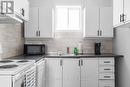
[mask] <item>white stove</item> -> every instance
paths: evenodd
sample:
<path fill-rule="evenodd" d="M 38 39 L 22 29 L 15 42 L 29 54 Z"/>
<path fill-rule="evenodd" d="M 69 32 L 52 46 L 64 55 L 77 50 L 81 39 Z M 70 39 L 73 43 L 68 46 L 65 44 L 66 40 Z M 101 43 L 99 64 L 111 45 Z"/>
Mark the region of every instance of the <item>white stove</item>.
<path fill-rule="evenodd" d="M 22 71 L 27 69 L 27 68 L 35 63 L 35 61 L 33 60 L 14 60 L 16 59 L 12 60 L 13 59 L 9 60 L 1 60 L 0 63 L 0 75 L 14 75 Z"/>
<path fill-rule="evenodd" d="M 1 60 L 0 63 L 0 85 L 3 87 L 35 87 L 35 82 L 36 68 L 35 61 L 33 60 L 18 60 L 12 59 L 14 60 L 10 59 L 12 60 Z"/>

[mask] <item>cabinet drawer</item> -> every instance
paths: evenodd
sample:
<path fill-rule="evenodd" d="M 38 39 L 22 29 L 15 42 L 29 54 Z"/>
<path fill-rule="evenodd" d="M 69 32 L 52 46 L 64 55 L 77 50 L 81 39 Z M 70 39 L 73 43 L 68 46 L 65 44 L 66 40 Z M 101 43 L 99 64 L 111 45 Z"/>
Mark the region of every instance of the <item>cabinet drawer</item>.
<path fill-rule="evenodd" d="M 103 66 L 99 67 L 99 72 L 104 72 L 105 73 L 110 72 L 114 72 L 114 66 Z"/>
<path fill-rule="evenodd" d="M 115 87 L 115 81 L 113 80 L 99 80 L 99 87 Z"/>
<path fill-rule="evenodd" d="M 115 77 L 114 73 L 100 73 L 99 75 L 99 79 L 102 80 L 108 80 L 115 79 Z"/>
<path fill-rule="evenodd" d="M 99 59 L 99 65 L 114 65 L 114 58 L 101 58 L 103 59 Z"/>

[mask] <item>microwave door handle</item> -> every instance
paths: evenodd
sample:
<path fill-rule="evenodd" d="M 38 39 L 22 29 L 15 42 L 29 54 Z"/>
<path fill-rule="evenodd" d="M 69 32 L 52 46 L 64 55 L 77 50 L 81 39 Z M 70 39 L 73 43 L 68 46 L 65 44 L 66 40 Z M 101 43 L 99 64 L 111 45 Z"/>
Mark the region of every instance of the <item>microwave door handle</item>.
<path fill-rule="evenodd" d="M 41 54 L 43 51 L 43 47 L 41 47 Z"/>
<path fill-rule="evenodd" d="M 45 54 L 45 46 L 43 46 L 42 49 L 43 54 Z"/>

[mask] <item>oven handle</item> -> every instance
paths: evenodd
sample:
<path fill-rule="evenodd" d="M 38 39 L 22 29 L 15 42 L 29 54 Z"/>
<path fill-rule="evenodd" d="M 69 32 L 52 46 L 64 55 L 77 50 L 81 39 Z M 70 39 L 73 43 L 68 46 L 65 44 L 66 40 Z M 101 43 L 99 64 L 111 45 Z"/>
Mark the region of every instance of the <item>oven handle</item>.
<path fill-rule="evenodd" d="M 25 83 L 26 82 L 22 81 L 21 87 L 25 87 Z"/>
<path fill-rule="evenodd" d="M 24 73 L 26 72 L 22 72 L 17 74 L 13 76 L 12 77 L 12 87 L 15 87 L 15 83 L 23 77 L 22 81 L 23 79 L 23 81 L 21 85 L 21 87 L 23 83 L 24 84 L 24 80 L 26 80 L 24 78 L 26 74 Z M 23 86 L 24 87 L 24 85 Z"/>

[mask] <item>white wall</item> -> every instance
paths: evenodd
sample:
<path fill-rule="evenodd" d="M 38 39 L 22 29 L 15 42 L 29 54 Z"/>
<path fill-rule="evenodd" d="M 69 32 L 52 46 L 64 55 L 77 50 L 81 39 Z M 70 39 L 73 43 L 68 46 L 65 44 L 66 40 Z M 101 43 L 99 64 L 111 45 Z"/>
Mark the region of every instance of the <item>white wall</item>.
<path fill-rule="evenodd" d="M 78 47 L 79 43 L 82 43 L 83 48 L 83 52 L 86 53 L 94 53 L 94 43 L 99 40 L 95 39 L 85 39 L 80 35 L 82 34 L 78 34 L 74 33 L 72 34 L 74 35 L 70 34 L 67 33 L 67 36 L 65 33 L 65 35 L 63 34 L 59 35 L 61 34 L 56 35 L 56 37 L 52 39 L 26 39 L 26 43 L 41 43 L 46 44 L 47 48 L 47 51 L 48 53 L 51 52 L 63 51 L 61 52 L 66 53 L 66 48 L 69 47 L 70 47 L 70 53 L 73 53 L 73 49 L 74 47 Z M 112 53 L 112 40 L 110 39 L 105 39 L 107 40 L 102 40 L 102 53 Z"/>
<path fill-rule="evenodd" d="M 5 58 L 14 56 L 21 55 L 23 52 L 23 48 L 24 40 L 23 35 L 22 31 L 23 33 L 23 28 L 20 23 L 16 23 L 18 24 L 0 24 L 0 44 L 2 44 L 2 49 L 3 51 L 2 58 Z"/>
<path fill-rule="evenodd" d="M 118 83 L 116 84 L 118 84 L 117 87 L 130 87 L 130 28 L 118 28 L 116 29 L 115 30 L 115 38 L 112 40 L 114 41 L 113 44 L 113 51 L 115 54 L 124 55 L 124 58 L 117 59 L 117 64 L 118 64 L 117 68 L 118 70 L 116 74 L 117 74 Z"/>
<path fill-rule="evenodd" d="M 99 7 L 104 6 L 108 6 L 108 7 L 112 6 L 113 0 L 29 0 L 30 2 L 30 6 L 33 7 L 41 6 L 46 5 L 49 7 L 52 6 L 50 7 L 57 5 L 57 4 L 68 5 L 66 4 L 70 5 L 75 4 L 79 4 L 84 6 L 86 4 L 90 6 L 101 6 Z"/>

